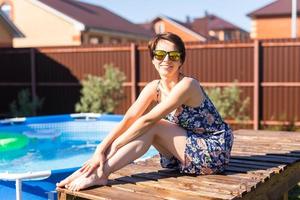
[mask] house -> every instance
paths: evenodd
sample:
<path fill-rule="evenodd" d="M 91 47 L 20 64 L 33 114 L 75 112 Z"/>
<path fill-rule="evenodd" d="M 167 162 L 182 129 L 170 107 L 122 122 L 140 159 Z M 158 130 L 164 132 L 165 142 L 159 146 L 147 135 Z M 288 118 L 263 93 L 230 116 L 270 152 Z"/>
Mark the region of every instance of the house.
<path fill-rule="evenodd" d="M 0 47 L 12 47 L 13 45 L 13 38 L 15 38 L 24 37 L 23 33 L 14 25 L 6 14 L 6 13 L 1 10 L 0 11 Z"/>
<path fill-rule="evenodd" d="M 158 16 L 160 17 L 156 17 L 150 24 L 152 25 L 151 28 L 153 32 L 157 34 L 157 33 L 170 32 L 174 33 L 178 35 L 182 38 L 183 41 L 206 41 L 207 39 L 205 36 L 200 33 L 193 30 L 191 28 L 188 23 L 184 23 L 166 16 Z"/>
<path fill-rule="evenodd" d="M 257 39 L 278 38 L 287 38 L 291 37 L 291 9 L 292 5 L 291 0 L 277 0 L 267 5 L 248 14 L 252 21 L 251 38 Z M 298 28 L 297 33 L 297 37 L 300 37 L 300 0 L 297 0 L 297 26 Z"/>
<path fill-rule="evenodd" d="M 13 38 L 13 47 L 27 47 L 50 46 L 81 45 L 84 44 L 112 44 L 132 42 L 139 42 L 148 41 L 151 36 L 148 31 L 133 23 L 102 7 L 73 0 L 0 0 L 0 10 L 6 14 L 14 25 L 16 27 L 26 36 L 22 38 Z"/>
<path fill-rule="evenodd" d="M 161 16 L 157 17 L 149 23 L 142 24 L 140 25 L 149 30 L 150 28 L 154 33 L 171 32 L 178 34 L 185 42 L 202 41 L 217 40 L 222 41 L 240 39 L 244 39 L 249 37 L 249 33 L 241 28 L 236 26 L 229 22 L 215 15 L 209 14 L 206 11 L 205 17 L 200 18 L 196 18 L 192 21 L 188 18 L 186 22 L 182 22 L 178 20 L 165 16 Z"/>
<path fill-rule="evenodd" d="M 236 40 L 240 40 L 249 38 L 249 33 L 241 28 L 225 20 L 220 17 L 213 14 L 209 14 L 206 12 L 204 17 L 200 18 L 195 18 L 190 24 L 191 29 L 202 34 L 203 35 L 209 40 L 217 40 L 221 41 Z"/>

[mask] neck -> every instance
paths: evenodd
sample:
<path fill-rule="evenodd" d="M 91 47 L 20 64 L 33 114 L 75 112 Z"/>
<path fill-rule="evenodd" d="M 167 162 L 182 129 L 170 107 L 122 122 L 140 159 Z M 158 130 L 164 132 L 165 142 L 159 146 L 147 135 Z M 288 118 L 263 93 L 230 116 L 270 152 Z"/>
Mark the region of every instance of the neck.
<path fill-rule="evenodd" d="M 182 76 L 182 74 L 178 72 L 178 74 L 177 72 L 174 76 L 170 77 L 161 77 L 161 83 L 163 87 L 163 89 L 167 90 L 168 92 L 181 80 Z"/>

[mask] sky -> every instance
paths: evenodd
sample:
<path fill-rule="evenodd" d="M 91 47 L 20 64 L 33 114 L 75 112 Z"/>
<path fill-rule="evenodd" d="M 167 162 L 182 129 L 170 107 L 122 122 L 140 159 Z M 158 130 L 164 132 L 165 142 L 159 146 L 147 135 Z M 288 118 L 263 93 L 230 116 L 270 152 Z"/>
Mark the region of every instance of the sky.
<path fill-rule="evenodd" d="M 134 23 L 141 23 L 148 22 L 155 18 L 155 17 L 163 15 L 185 22 L 188 15 L 190 19 L 201 17 L 203 17 L 205 12 L 216 15 L 248 31 L 251 31 L 251 19 L 245 15 L 274 1 L 275 0 L 81 0 L 81 1 L 94 4 L 99 5 Z"/>

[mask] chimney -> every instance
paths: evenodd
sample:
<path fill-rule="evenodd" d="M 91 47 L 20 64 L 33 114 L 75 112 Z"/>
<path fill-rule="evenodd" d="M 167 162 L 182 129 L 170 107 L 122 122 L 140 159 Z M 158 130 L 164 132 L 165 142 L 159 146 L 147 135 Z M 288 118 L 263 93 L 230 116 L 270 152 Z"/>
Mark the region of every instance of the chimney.
<path fill-rule="evenodd" d="M 204 15 L 205 13 L 205 17 L 209 16 L 209 14 L 207 10 L 205 10 Z"/>
<path fill-rule="evenodd" d="M 186 17 L 186 24 L 190 24 L 191 22 L 190 16 L 188 14 Z"/>

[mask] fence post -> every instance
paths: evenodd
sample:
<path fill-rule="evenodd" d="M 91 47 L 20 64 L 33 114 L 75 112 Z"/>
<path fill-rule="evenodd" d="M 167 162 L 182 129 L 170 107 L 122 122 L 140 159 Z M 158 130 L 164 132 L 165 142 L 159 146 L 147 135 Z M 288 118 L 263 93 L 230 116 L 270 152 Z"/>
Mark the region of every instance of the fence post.
<path fill-rule="evenodd" d="M 137 64 L 137 48 L 135 43 L 131 43 L 131 75 L 131 103 L 132 103 L 136 100 L 137 96 Z"/>
<path fill-rule="evenodd" d="M 36 69 L 35 54 L 35 50 L 36 49 L 32 48 L 30 50 L 30 55 L 31 71 L 31 87 L 32 99 L 35 99 L 36 97 Z M 34 115 L 36 115 L 36 111 L 34 109 Z"/>
<path fill-rule="evenodd" d="M 258 130 L 260 125 L 260 102 L 260 61 L 260 55 L 261 45 L 259 40 L 255 40 L 254 43 L 254 84 L 253 95 L 254 99 L 253 106 L 253 128 L 254 130 Z"/>

